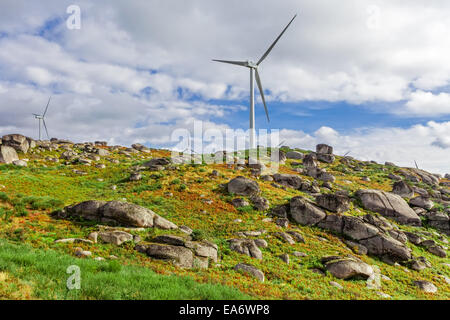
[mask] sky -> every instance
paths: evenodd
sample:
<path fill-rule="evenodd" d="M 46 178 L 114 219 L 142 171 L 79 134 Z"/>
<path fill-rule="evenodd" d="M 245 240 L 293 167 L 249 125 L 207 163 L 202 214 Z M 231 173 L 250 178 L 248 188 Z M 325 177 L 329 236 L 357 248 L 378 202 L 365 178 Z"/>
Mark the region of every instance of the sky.
<path fill-rule="evenodd" d="M 0 0 L 0 134 L 19 133 L 38 139 L 38 123 L 31 113 L 42 113 L 50 95 L 52 99 L 46 119 L 50 136 L 75 141 L 107 140 L 109 144 L 129 145 L 139 142 L 151 147 L 170 147 L 176 143 L 170 138 L 175 129 L 184 128 L 192 131 L 194 123 L 202 122 L 203 128 L 248 129 L 249 74 L 246 68 L 212 62 L 211 59 L 243 60 L 257 61 L 293 16 L 298 16 L 259 68 L 271 120 L 267 122 L 259 94 L 256 94 L 256 129 L 279 130 L 280 140 L 289 146 L 313 150 L 318 143 L 331 144 L 338 156 L 346 153 L 361 160 L 390 161 L 402 166 L 414 166 L 414 159 L 421 168 L 437 173 L 450 173 L 450 21 L 450 2 L 443 0 L 426 1 L 350 0 L 287 0 L 279 1 L 257 0 L 115 0 L 78 1 L 54 0 L 32 1 L 18 0 Z M 66 11 L 71 4 L 80 7 L 80 28 L 69 28 L 67 21 L 73 24 L 73 11 Z"/>

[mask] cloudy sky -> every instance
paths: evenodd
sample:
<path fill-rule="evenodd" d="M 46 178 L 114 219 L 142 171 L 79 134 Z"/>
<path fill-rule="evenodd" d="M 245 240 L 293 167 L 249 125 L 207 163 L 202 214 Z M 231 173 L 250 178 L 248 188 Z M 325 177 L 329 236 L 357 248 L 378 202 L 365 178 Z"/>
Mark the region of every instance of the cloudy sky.
<path fill-rule="evenodd" d="M 362 160 L 391 161 L 404 166 L 413 166 L 415 159 L 420 167 L 438 173 L 450 172 L 450 21 L 450 2 L 445 0 L 423 1 L 344 0 L 285 0 L 281 1 L 255 0 L 107 0 L 85 1 L 46 0 L 40 1 L 0 0 L 0 135 L 17 132 L 37 138 L 37 122 L 30 113 L 42 113 L 49 96 L 53 96 L 47 117 L 50 136 L 78 141 L 106 140 L 111 144 L 129 145 L 138 142 L 151 146 L 171 146 L 171 133 L 177 128 L 192 129 L 194 121 L 202 121 L 204 128 L 236 129 L 248 127 L 248 69 L 211 62 L 212 58 L 257 61 L 274 39 L 296 12 L 297 18 L 259 69 L 272 121 L 268 124 L 257 94 L 256 117 L 257 129 L 279 129 L 284 144 L 312 150 L 317 143 L 330 143 L 338 154 L 347 153 Z M 67 7 L 77 4 L 81 10 L 81 29 L 69 29 Z"/>

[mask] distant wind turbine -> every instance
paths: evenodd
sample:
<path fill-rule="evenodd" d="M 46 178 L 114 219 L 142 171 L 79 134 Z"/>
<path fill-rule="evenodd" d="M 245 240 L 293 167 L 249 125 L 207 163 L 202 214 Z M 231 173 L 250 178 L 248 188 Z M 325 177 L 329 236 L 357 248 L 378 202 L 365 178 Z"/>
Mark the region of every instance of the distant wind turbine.
<path fill-rule="evenodd" d="M 51 96 L 48 101 L 47 105 L 43 114 L 41 115 L 32 113 L 39 122 L 39 140 L 41 140 L 41 120 L 43 124 L 47 135 L 47 138 L 50 139 L 49 136 L 47 128 L 45 121 L 45 116 L 47 112 L 51 98 Z"/>
<path fill-rule="evenodd" d="M 253 149 L 256 147 L 255 129 L 255 122 L 254 99 L 254 79 L 256 76 L 256 80 L 262 100 L 267 118 L 268 122 L 270 122 L 268 111 L 266 104 L 260 77 L 258 72 L 258 68 L 261 63 L 268 55 L 281 37 L 296 17 L 298 15 L 294 15 L 294 16 L 288 24 L 267 50 L 262 56 L 257 63 L 250 61 L 239 61 L 219 60 L 213 59 L 213 61 L 224 63 L 232 64 L 249 68 L 250 70 L 250 116 L 249 120 L 250 138 L 250 148 Z"/>

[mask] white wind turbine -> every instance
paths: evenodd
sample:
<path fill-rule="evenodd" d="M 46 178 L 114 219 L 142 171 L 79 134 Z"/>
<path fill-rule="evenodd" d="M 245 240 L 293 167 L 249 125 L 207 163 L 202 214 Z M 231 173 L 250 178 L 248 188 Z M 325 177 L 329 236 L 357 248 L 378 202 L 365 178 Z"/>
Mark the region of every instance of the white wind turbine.
<path fill-rule="evenodd" d="M 267 118 L 268 122 L 270 122 L 268 111 L 265 100 L 262 86 L 260 78 L 258 71 L 258 68 L 261 63 L 268 55 L 281 37 L 290 25 L 297 15 L 294 16 L 281 33 L 262 56 L 257 63 L 250 61 L 237 61 L 219 60 L 213 59 L 213 61 L 231 64 L 246 67 L 250 69 L 250 116 L 249 120 L 250 142 L 250 149 L 254 149 L 256 147 L 255 128 L 255 122 L 254 99 L 254 77 L 256 80 L 262 100 Z"/>
<path fill-rule="evenodd" d="M 47 112 L 51 98 L 51 96 L 48 101 L 47 105 L 43 114 L 41 115 L 37 114 L 33 114 L 35 117 L 39 122 L 39 140 L 41 140 L 41 120 L 43 124 L 47 135 L 48 140 L 49 138 L 47 127 L 45 121 L 45 116 Z"/>

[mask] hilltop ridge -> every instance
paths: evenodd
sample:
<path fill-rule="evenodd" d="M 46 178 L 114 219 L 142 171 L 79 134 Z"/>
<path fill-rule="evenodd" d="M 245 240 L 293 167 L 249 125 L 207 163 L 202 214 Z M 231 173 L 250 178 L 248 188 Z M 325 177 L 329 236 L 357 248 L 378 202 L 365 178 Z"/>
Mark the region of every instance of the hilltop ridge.
<path fill-rule="evenodd" d="M 123 265 L 142 266 L 157 273 L 192 277 L 198 282 L 209 282 L 234 288 L 254 298 L 279 299 L 450 299 L 450 260 L 447 253 L 450 231 L 450 175 L 444 177 L 415 168 L 403 168 L 388 162 L 384 164 L 335 155 L 332 146 L 320 143 L 314 151 L 284 147 L 264 150 L 269 156 L 275 151 L 280 161 L 275 167 L 270 161 L 248 161 L 248 150 L 240 152 L 219 152 L 214 155 L 220 163 L 188 163 L 192 156 L 183 154 L 174 158 L 170 151 L 153 149 L 136 143 L 130 147 L 109 146 L 103 141 L 80 143 L 63 140 L 37 141 L 19 134 L 2 136 L 0 143 L 0 238 L 12 243 L 25 243 L 39 250 L 51 250 L 82 259 L 90 259 L 100 262 L 114 260 Z"/>

